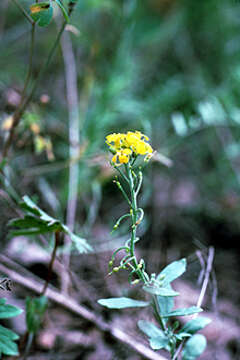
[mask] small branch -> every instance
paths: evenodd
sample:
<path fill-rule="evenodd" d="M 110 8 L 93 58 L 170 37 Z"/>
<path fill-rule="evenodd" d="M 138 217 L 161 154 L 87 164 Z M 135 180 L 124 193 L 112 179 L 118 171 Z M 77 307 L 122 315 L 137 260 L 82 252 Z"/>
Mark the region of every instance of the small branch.
<path fill-rule="evenodd" d="M 57 231 L 55 233 L 55 239 L 54 248 L 52 253 L 51 258 L 49 265 L 47 278 L 45 282 L 44 286 L 40 295 L 45 295 L 47 289 L 52 276 L 53 265 L 56 258 L 57 249 L 59 245 L 60 241 L 60 233 L 61 232 Z"/>
<path fill-rule="evenodd" d="M 46 292 L 46 296 L 52 301 L 65 308 L 70 311 L 76 315 L 80 316 L 94 324 L 99 330 L 105 332 L 109 334 L 118 341 L 128 346 L 145 358 L 151 360 L 167 360 L 166 358 L 155 352 L 141 343 L 138 342 L 125 331 L 112 325 L 105 322 L 98 316 L 97 316 L 91 311 L 80 305 L 69 297 L 64 295 L 60 293 L 52 286 L 48 286 Z M 37 281 L 31 278 L 31 274 L 23 268 L 22 269 L 26 276 L 20 274 L 21 265 L 18 264 L 17 266 L 19 270 L 18 272 L 9 268 L 8 265 L 3 265 L 3 261 L 6 264 L 7 258 L 0 255 L 0 271 L 11 278 L 12 281 L 16 282 L 25 287 L 34 291 L 39 294 L 42 292 L 40 290 L 42 282 L 39 278 Z M 13 264 L 12 259 L 8 264 Z M 29 273 L 29 278 L 26 274 Z"/>

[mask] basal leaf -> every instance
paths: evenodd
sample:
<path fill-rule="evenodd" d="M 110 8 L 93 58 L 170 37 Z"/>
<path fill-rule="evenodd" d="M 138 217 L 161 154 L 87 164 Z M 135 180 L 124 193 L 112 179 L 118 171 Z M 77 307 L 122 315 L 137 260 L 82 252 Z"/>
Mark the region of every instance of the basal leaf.
<path fill-rule="evenodd" d="M 32 18 L 39 26 L 44 27 L 48 25 L 51 21 L 53 14 L 53 9 L 51 4 L 48 0 L 47 2 L 36 3 L 31 5 L 30 7 L 31 15 Z"/>
<path fill-rule="evenodd" d="M 141 307 L 145 307 L 149 305 L 149 303 L 147 302 L 134 300 L 134 299 L 124 297 L 120 297 L 118 298 L 114 298 L 102 299 L 98 300 L 98 303 L 101 305 L 111 309 L 121 309 L 126 308 Z"/>
<path fill-rule="evenodd" d="M 182 360 L 194 360 L 202 354 L 206 347 L 207 343 L 206 338 L 201 334 L 195 334 L 187 341 L 183 351 L 182 354 Z"/>

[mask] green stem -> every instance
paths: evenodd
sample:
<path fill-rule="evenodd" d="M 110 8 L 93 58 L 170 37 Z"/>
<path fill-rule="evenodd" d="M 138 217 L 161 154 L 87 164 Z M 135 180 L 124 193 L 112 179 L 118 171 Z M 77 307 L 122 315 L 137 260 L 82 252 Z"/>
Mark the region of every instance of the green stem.
<path fill-rule="evenodd" d="M 153 295 L 153 301 L 155 312 L 156 318 L 160 325 L 163 331 L 166 331 L 166 327 L 162 318 L 159 306 L 157 299 L 157 296 L 155 295 Z"/>
<path fill-rule="evenodd" d="M 145 277 L 141 270 L 142 269 L 138 269 L 138 265 L 135 254 L 135 245 L 136 237 L 137 223 L 136 225 L 137 219 L 137 214 L 138 210 L 137 205 L 137 197 L 135 191 L 134 182 L 132 174 L 132 170 L 129 164 L 129 163 L 125 165 L 125 169 L 129 180 L 129 184 L 131 196 L 131 209 L 132 221 L 131 234 L 130 249 L 130 253 L 131 257 L 133 257 L 132 261 L 137 274 L 141 280 L 145 283 L 146 281 Z"/>

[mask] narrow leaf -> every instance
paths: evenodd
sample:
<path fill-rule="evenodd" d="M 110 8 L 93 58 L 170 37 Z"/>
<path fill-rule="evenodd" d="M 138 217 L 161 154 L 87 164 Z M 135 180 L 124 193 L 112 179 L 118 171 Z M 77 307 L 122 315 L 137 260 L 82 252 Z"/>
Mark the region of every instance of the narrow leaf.
<path fill-rule="evenodd" d="M 101 305 L 111 309 L 121 309 L 126 308 L 141 307 L 145 307 L 149 305 L 149 303 L 147 302 L 134 300 L 134 299 L 124 297 L 120 297 L 118 298 L 114 298 L 102 299 L 98 300 L 98 303 Z"/>
<path fill-rule="evenodd" d="M 162 317 L 183 316 L 186 316 L 201 312 L 204 311 L 201 308 L 194 306 L 187 308 L 180 308 L 170 312 L 171 313 L 163 314 L 162 313 Z"/>

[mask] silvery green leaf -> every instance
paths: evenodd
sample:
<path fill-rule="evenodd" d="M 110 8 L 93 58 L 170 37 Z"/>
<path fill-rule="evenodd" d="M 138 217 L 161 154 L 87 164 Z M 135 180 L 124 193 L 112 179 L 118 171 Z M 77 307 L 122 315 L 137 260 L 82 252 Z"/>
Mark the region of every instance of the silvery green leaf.
<path fill-rule="evenodd" d="M 206 347 L 207 343 L 206 338 L 201 334 L 196 334 L 192 336 L 186 343 L 182 353 L 182 360 L 194 360 L 202 354 Z"/>
<path fill-rule="evenodd" d="M 145 286 L 143 286 L 143 290 L 151 294 L 156 295 L 169 297 L 178 296 L 179 294 L 179 293 L 169 288 L 160 287 L 147 285 Z"/>
<path fill-rule="evenodd" d="M 154 324 L 150 322 L 142 320 L 141 320 L 139 321 L 138 322 L 138 326 L 140 330 L 146 334 L 149 338 L 150 345 L 154 350 L 158 350 L 167 346 L 169 341 L 168 337 L 165 335 L 163 331 Z"/>
<path fill-rule="evenodd" d="M 194 306 L 187 308 L 180 308 L 172 311 L 166 314 L 162 314 L 163 317 L 183 316 L 186 316 L 201 312 L 204 311 L 201 308 Z"/>
<path fill-rule="evenodd" d="M 202 329 L 206 326 L 211 322 L 211 319 L 204 317 L 198 317 L 195 319 L 191 320 L 185 324 L 181 330 L 181 332 L 193 334 Z"/>
<path fill-rule="evenodd" d="M 126 308 L 141 307 L 145 307 L 149 305 L 149 302 L 140 301 L 129 298 L 124 297 L 120 297 L 118 298 L 114 298 L 102 299 L 98 300 L 98 303 L 103 306 L 107 307 L 111 309 L 121 309 Z"/>
<path fill-rule="evenodd" d="M 184 257 L 182 260 L 176 261 L 173 262 L 163 269 L 157 277 L 157 280 L 162 282 L 163 286 L 164 286 L 170 283 L 174 280 L 182 275 L 186 270 L 186 260 Z"/>

